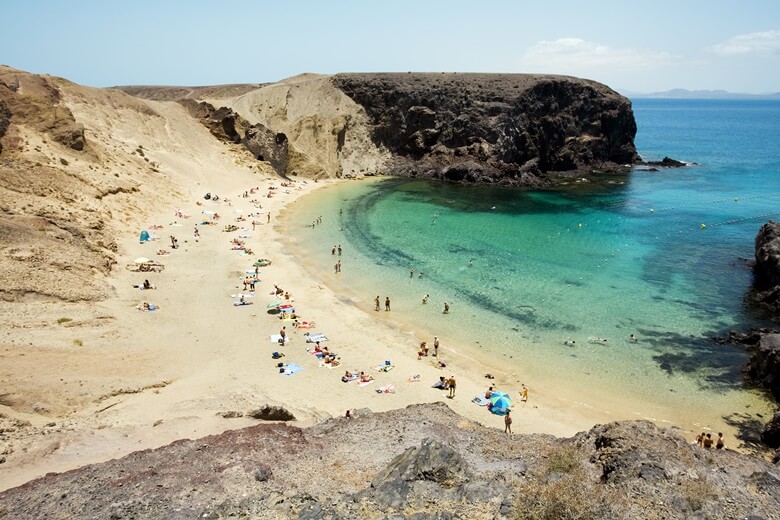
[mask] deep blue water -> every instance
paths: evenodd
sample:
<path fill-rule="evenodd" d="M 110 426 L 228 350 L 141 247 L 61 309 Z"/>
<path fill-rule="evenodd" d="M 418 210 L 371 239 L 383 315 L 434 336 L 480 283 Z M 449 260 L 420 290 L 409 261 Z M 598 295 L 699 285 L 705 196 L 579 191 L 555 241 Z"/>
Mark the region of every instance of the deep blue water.
<path fill-rule="evenodd" d="M 346 244 L 343 276 L 332 282 L 370 307 L 374 296 L 393 295 L 394 307 L 410 327 L 436 333 L 457 343 L 517 365 L 536 385 L 557 388 L 571 401 L 580 382 L 587 381 L 589 406 L 612 410 L 617 395 L 634 403 L 642 416 L 660 416 L 679 423 L 694 410 L 710 422 L 755 404 L 758 397 L 744 388 L 739 373 L 745 354 L 710 340 L 730 329 L 765 324 L 764 317 L 749 310 L 742 300 L 752 279 L 747 260 L 753 257 L 754 237 L 762 224 L 780 213 L 780 101 L 636 100 L 633 104 L 638 127 L 636 146 L 643 158 L 656 161 L 666 156 L 696 164 L 682 169 L 637 170 L 626 176 L 547 191 L 465 186 L 405 179 L 394 179 L 341 185 L 318 194 L 316 204 L 300 204 L 292 224 L 302 226 L 322 214 L 330 225 L 315 229 L 306 256 L 330 269 L 330 244 Z M 441 314 L 443 302 L 451 304 L 451 314 Z M 428 305 L 420 304 L 423 294 L 431 294 Z M 588 340 L 596 337 L 608 339 L 605 345 Z M 574 339 L 576 348 L 562 345 Z M 640 341 L 628 341 L 631 333 Z"/>

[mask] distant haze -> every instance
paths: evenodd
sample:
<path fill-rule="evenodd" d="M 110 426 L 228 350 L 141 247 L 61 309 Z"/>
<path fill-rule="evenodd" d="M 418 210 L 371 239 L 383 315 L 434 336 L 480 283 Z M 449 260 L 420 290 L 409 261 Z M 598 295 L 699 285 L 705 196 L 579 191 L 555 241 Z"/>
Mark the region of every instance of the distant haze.
<path fill-rule="evenodd" d="M 678 88 L 660 92 L 643 93 L 627 91 L 620 89 L 617 90 L 627 97 L 632 98 L 681 99 L 718 99 L 727 100 L 732 99 L 736 100 L 740 99 L 749 100 L 780 100 L 780 92 L 768 94 L 755 94 L 730 92 L 723 90 L 690 90 Z"/>

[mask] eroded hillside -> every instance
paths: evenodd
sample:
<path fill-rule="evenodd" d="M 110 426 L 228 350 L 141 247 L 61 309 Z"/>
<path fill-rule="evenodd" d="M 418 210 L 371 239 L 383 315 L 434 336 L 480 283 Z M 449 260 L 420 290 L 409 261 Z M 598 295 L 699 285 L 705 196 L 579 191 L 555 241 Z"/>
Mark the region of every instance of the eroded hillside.
<path fill-rule="evenodd" d="M 231 147 L 215 138 L 178 103 L 141 100 L 118 90 L 83 87 L 59 78 L 33 75 L 4 66 L 0 68 L 0 237 L 0 298 L 9 301 L 43 299 L 73 301 L 101 300 L 111 290 L 104 278 L 117 261 L 115 233 L 126 226 L 141 226 L 148 214 L 189 194 L 216 169 L 269 172 L 268 166 L 254 160 L 242 147 Z"/>

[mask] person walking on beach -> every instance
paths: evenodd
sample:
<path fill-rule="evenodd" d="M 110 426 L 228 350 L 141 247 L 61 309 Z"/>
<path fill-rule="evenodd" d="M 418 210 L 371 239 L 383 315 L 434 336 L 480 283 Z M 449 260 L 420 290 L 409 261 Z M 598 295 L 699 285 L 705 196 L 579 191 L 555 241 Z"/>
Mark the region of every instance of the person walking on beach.
<path fill-rule="evenodd" d="M 511 429 L 512 420 L 509 409 L 506 414 L 504 422 L 505 422 L 505 433 L 512 434 Z"/>
<path fill-rule="evenodd" d="M 434 336 L 433 347 L 433 355 L 434 357 L 438 357 L 438 351 L 440 344 L 440 342 L 438 336 Z"/>
<path fill-rule="evenodd" d="M 270 223 L 270 217 L 271 219 L 270 211 L 267 215 L 267 223 Z"/>
<path fill-rule="evenodd" d="M 332 249 L 332 255 L 335 255 L 336 253 L 336 246 L 334 245 Z"/>
<path fill-rule="evenodd" d="M 386 297 L 385 302 L 385 311 L 390 311 L 390 298 L 388 297 Z"/>
<path fill-rule="evenodd" d="M 379 295 L 377 295 L 374 301 L 375 303 L 375 311 L 379 311 L 380 309 L 380 299 Z"/>
<path fill-rule="evenodd" d="M 521 402 L 527 402 L 528 400 L 528 388 L 523 383 L 521 391 Z"/>
<path fill-rule="evenodd" d="M 443 313 L 446 314 L 450 313 L 449 312 L 449 307 L 448 303 L 445 302 L 444 305 L 444 309 Z"/>

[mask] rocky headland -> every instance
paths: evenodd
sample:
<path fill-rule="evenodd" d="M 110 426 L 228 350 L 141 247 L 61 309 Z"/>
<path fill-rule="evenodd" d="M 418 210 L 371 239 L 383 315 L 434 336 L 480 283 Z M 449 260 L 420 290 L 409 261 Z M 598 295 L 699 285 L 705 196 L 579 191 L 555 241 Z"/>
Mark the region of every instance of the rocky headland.
<path fill-rule="evenodd" d="M 271 133 L 277 141 L 290 142 L 289 157 L 284 165 L 276 161 L 279 174 L 351 177 L 381 173 L 475 183 L 491 183 L 543 187 L 565 182 L 571 177 L 584 178 L 595 172 L 625 172 L 639 160 L 633 141 L 637 129 L 629 101 L 606 86 L 592 81 L 563 76 L 516 74 L 403 73 L 304 75 L 235 95 L 235 85 L 226 91 L 151 87 L 121 87 L 133 95 L 155 99 L 197 100 L 233 110 L 251 125 L 261 125 L 263 133 Z M 252 153 L 260 159 L 280 154 L 271 141 L 270 146 L 255 144 Z M 236 118 L 234 113 L 221 112 L 228 121 Z M 250 142 L 245 130 L 240 132 L 240 139 Z"/>
<path fill-rule="evenodd" d="M 642 421 L 605 424 L 566 439 L 543 435 L 510 435 L 466 421 L 440 402 L 382 413 L 359 410 L 350 418 L 334 418 L 305 430 L 285 423 L 263 424 L 195 440 L 183 440 L 161 448 L 137 452 L 122 458 L 60 474 L 52 474 L 0 494 L 0 516 L 11 518 L 241 518 L 298 519 L 379 518 L 392 519 L 597 518 L 725 518 L 780 519 L 780 470 L 767 462 L 728 450 L 708 450 L 689 443 L 679 433 Z"/>

